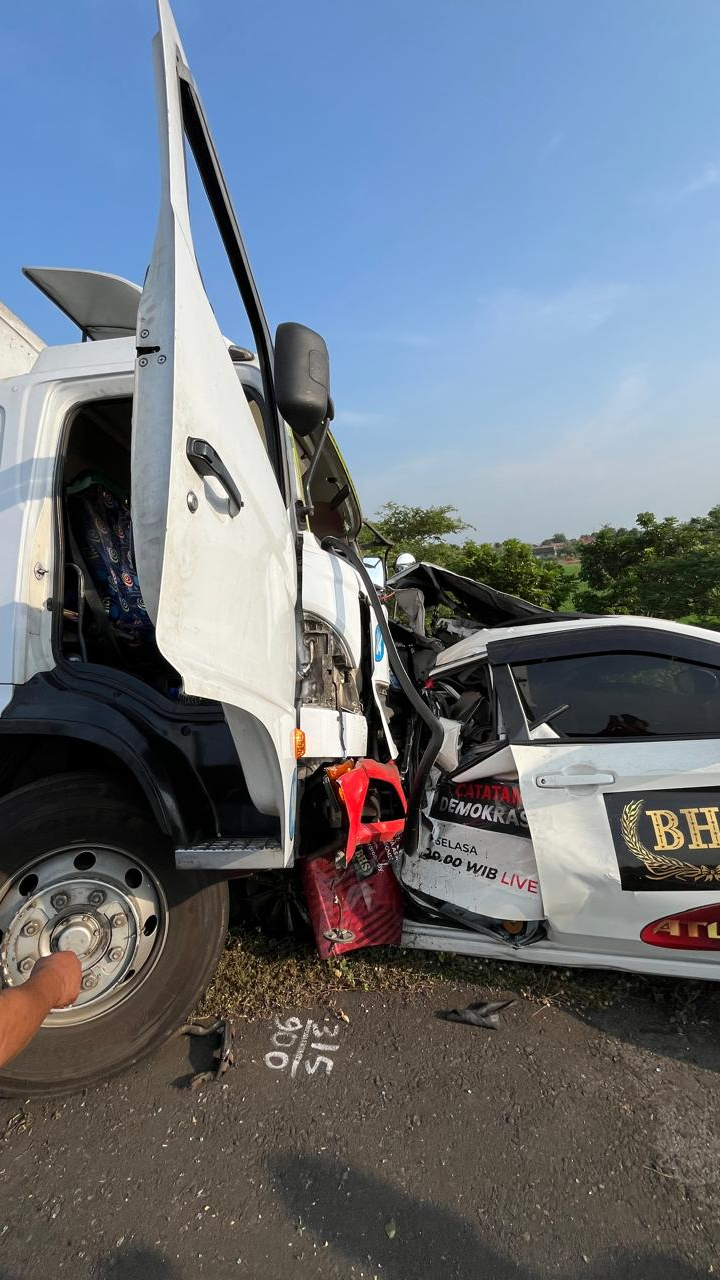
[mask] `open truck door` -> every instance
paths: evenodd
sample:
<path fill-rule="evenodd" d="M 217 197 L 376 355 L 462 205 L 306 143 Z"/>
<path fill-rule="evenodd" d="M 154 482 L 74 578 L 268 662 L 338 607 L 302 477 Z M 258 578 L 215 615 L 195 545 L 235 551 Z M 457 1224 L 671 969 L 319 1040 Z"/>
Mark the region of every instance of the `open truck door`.
<path fill-rule="evenodd" d="M 135 548 L 144 601 L 155 626 L 159 649 L 180 674 L 187 694 L 221 701 L 237 747 L 251 797 L 258 810 L 280 819 L 280 841 L 247 851 L 237 866 L 281 865 L 291 855 L 293 827 L 296 660 L 295 611 L 297 572 L 289 502 L 284 430 L 274 401 L 271 340 L 223 175 L 167 0 L 158 0 L 159 30 L 153 44 L 161 167 L 161 205 L 156 237 L 138 312 L 132 463 L 132 499 Z M 267 440 L 262 439 L 204 288 L 193 245 L 186 163 L 186 144 L 195 158 L 255 339 L 265 387 Z"/>

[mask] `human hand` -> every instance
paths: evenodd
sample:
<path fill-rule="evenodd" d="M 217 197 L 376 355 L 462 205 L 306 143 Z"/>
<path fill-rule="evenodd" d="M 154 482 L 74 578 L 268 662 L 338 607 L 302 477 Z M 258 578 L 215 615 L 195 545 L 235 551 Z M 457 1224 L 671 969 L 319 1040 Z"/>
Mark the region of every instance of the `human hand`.
<path fill-rule="evenodd" d="M 40 957 L 34 965 L 29 982 L 40 981 L 45 988 L 52 1008 L 63 1008 L 73 1005 L 81 990 L 82 968 L 78 958 L 73 951 L 59 951 L 47 956 Z"/>

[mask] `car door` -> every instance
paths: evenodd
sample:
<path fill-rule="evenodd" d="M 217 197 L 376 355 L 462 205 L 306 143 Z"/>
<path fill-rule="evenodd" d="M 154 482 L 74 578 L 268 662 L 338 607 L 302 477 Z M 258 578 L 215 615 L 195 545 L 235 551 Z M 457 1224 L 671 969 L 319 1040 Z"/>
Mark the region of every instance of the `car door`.
<path fill-rule="evenodd" d="M 289 846 L 293 789 L 296 655 L 295 634 L 296 566 L 293 533 L 283 490 L 287 480 L 282 431 L 274 407 L 271 370 L 272 350 L 265 320 L 225 184 L 168 3 L 158 0 L 160 29 L 153 44 L 161 167 L 161 205 L 155 242 L 139 306 L 133 428 L 132 501 L 135 549 L 145 604 L 155 624 L 160 651 L 181 674 L 186 693 L 221 701 L 235 740 L 252 797 L 259 810 L 282 818 L 286 851 Z M 203 286 L 193 243 L 185 149 L 188 138 L 253 330 L 276 434 L 265 448 Z"/>
<path fill-rule="evenodd" d="M 698 949 L 718 949 L 717 922 L 720 912 L 720 642 L 699 631 L 608 624 L 488 645 L 533 842 L 550 939 L 585 952 L 647 957 L 651 948 L 670 946 L 691 960 Z"/>

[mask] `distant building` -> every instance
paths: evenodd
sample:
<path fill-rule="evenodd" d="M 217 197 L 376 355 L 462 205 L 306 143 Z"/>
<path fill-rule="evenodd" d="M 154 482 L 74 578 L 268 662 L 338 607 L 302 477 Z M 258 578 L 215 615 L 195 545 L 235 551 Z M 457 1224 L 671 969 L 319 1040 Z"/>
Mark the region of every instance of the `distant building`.
<path fill-rule="evenodd" d="M 544 560 L 557 558 L 561 556 L 567 556 L 568 552 L 568 545 L 564 542 L 546 542 L 532 546 L 533 555 L 538 559 Z"/>
<path fill-rule="evenodd" d="M 562 541 L 546 540 L 539 544 L 532 545 L 532 553 L 538 560 L 561 559 L 575 562 L 578 558 L 577 552 L 580 547 L 590 545 L 596 541 L 596 534 L 586 534 L 575 538 Z"/>

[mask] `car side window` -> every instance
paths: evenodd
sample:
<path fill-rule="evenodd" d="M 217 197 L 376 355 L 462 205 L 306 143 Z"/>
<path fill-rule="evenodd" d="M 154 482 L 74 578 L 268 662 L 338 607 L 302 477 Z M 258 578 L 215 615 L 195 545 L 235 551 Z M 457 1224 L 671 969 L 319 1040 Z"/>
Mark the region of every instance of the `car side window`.
<path fill-rule="evenodd" d="M 567 708 L 552 717 L 552 727 L 560 739 L 613 738 L 635 738 L 720 733 L 720 669 L 664 656 L 634 652 L 592 654 L 513 665 L 512 670 L 528 721 L 537 721 L 562 707 Z"/>

